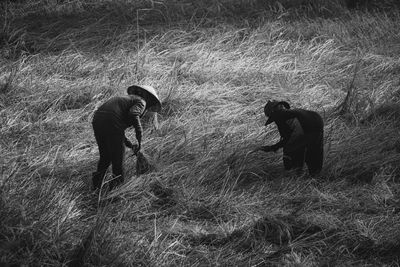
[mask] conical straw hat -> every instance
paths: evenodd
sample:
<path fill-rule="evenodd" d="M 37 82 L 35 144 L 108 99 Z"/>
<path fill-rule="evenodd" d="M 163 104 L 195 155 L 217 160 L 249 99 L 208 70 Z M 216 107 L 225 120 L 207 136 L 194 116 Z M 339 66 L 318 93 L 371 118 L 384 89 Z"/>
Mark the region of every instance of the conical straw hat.
<path fill-rule="evenodd" d="M 128 93 L 129 94 L 133 94 L 136 92 L 134 91 L 139 91 L 143 90 L 149 93 L 150 99 L 147 99 L 147 103 L 146 103 L 149 111 L 155 112 L 159 112 L 161 109 L 161 103 L 158 96 L 156 91 L 152 86 L 142 85 L 135 85 L 128 87 L 127 91 Z"/>

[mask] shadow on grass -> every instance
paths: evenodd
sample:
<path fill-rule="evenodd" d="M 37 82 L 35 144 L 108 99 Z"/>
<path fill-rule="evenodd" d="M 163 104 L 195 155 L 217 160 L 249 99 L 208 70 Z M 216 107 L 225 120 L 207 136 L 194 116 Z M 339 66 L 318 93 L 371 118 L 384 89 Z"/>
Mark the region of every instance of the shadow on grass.
<path fill-rule="evenodd" d="M 279 258 L 292 251 L 308 249 L 319 247 L 319 252 L 324 256 L 334 257 L 336 254 L 341 257 L 344 249 L 350 254 L 366 259 L 377 260 L 389 263 L 399 260 L 398 253 L 394 252 L 400 248 L 397 242 L 389 242 L 377 243 L 373 240 L 360 234 L 357 230 L 341 228 L 337 228 L 328 229 L 303 219 L 289 215 L 271 215 L 258 219 L 249 225 L 236 230 L 225 236 L 213 233 L 209 234 L 193 235 L 185 237 L 188 242 L 193 246 L 210 246 L 217 247 L 228 246 L 232 247 L 239 253 L 247 253 L 257 250 L 267 244 L 272 244 L 274 248 L 265 258 L 270 260 L 275 258 Z"/>
<path fill-rule="evenodd" d="M 71 241 L 79 236 L 77 229 L 81 230 L 85 228 L 84 220 L 88 218 L 84 215 L 83 210 L 87 208 L 82 201 L 86 196 L 79 192 L 81 186 L 77 183 L 66 182 L 72 176 L 69 174 L 64 177 L 64 182 L 60 183 L 55 176 L 60 174 L 56 173 L 38 176 L 32 172 L 30 176 L 18 177 L 18 172 L 15 179 L 18 181 L 11 181 L 2 187 L 0 193 L 2 197 L 0 199 L 0 215 L 2 219 L 0 223 L 0 230 L 1 234 L 0 241 L 5 246 L 0 249 L 5 252 L 4 256 L 10 264 L 25 265 L 29 260 L 29 265 L 40 265 L 44 262 L 50 265 L 64 261 L 65 253 L 70 250 L 72 245 Z M 15 190 L 16 182 L 18 186 L 17 191 Z"/>
<path fill-rule="evenodd" d="M 4 28 L 0 41 L 0 46 L 6 46 L 10 48 L 10 57 L 18 57 L 21 53 L 35 54 L 43 52 L 58 54 L 67 49 L 78 50 L 91 53 L 114 48 L 111 44 L 132 42 L 134 43 L 144 39 L 149 39 L 175 25 L 182 27 L 196 27 L 200 25 L 207 27 L 216 27 L 222 22 L 235 25 L 250 26 L 257 21 L 268 19 L 277 19 L 283 14 L 293 14 L 294 19 L 302 17 L 330 17 L 342 14 L 343 9 L 336 4 L 326 7 L 309 3 L 292 5 L 289 1 L 280 1 L 283 3 L 272 3 L 260 0 L 248 1 L 235 1 L 225 2 L 187 0 L 183 1 L 125 1 L 114 1 L 88 2 L 77 5 L 73 3 L 61 5 L 36 7 L 29 8 L 29 4 L 24 8 L 18 11 L 19 15 L 11 20 L 8 26 Z"/>
<path fill-rule="evenodd" d="M 263 152 L 251 153 L 248 147 L 242 149 L 240 148 L 233 152 L 225 156 L 217 162 L 211 164 L 211 165 L 206 171 L 205 177 L 201 182 L 202 185 L 212 186 L 215 189 L 219 189 L 228 187 L 235 190 L 248 190 L 251 188 L 267 181 L 278 181 L 285 176 L 291 176 L 291 172 L 284 169 L 281 158 L 281 153 L 265 153 Z"/>

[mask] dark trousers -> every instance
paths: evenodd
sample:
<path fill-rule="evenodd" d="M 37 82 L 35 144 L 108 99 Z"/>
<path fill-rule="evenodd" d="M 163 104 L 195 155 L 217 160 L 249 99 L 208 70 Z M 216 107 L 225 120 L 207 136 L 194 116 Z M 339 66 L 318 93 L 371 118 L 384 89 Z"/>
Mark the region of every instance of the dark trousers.
<path fill-rule="evenodd" d="M 314 132 L 316 133 L 312 133 L 308 134 L 307 139 L 307 143 L 305 157 L 305 161 L 307 165 L 310 175 L 312 176 L 316 175 L 321 172 L 323 164 L 323 132 Z"/>
<path fill-rule="evenodd" d="M 317 174 L 322 170 L 323 160 L 323 132 L 315 132 L 291 137 L 289 141 L 283 149 L 283 163 L 286 170 L 295 169 L 300 173 L 303 168 L 305 162 L 308 168 L 310 175 L 313 176 Z"/>
<path fill-rule="evenodd" d="M 124 171 L 123 166 L 125 150 L 124 140 L 125 136 L 123 131 L 114 126 L 113 117 L 105 115 L 95 115 L 92 124 L 96 141 L 98 146 L 100 157 L 97 167 L 97 171 L 93 175 L 92 180 L 94 189 L 97 189 L 101 187 L 105 174 L 110 164 L 112 165 L 113 180 L 110 183 L 110 190 L 124 181 Z"/>

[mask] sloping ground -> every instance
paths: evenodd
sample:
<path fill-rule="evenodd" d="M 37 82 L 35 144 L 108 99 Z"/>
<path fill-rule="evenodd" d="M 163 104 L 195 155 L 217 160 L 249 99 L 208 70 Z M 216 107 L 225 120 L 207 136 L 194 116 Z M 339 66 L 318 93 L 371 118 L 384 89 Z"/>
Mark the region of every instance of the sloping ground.
<path fill-rule="evenodd" d="M 232 20 L 233 12 L 221 4 L 218 19 L 209 15 L 187 18 L 186 8 L 165 20 L 143 16 L 149 3 L 139 1 L 142 14 L 135 12 L 138 6 L 124 2 L 104 2 L 100 5 L 86 5 L 75 2 L 45 8 L 12 6 L 3 30 L 0 75 L 1 86 L 0 105 L 1 162 L 0 205 L 0 263 L 35 266 L 49 265 L 92 266 L 165 266 L 243 265 L 248 266 L 284 265 L 318 266 L 325 265 L 395 265 L 399 263 L 400 223 L 399 173 L 400 151 L 399 118 L 400 77 L 399 14 L 395 11 L 390 13 L 330 12 L 330 18 L 301 16 L 302 9 L 263 10 Z M 90 124 L 91 116 L 96 106 L 114 94 L 124 94 L 127 86 L 134 83 L 149 84 L 157 88 L 163 101 L 163 110 L 158 117 L 158 128 L 154 128 L 150 118 L 145 118 L 144 151 L 157 163 L 155 172 L 137 177 L 134 170 L 135 159 L 128 151 L 126 161 L 128 178 L 124 186 L 110 194 L 96 195 L 90 191 L 90 180 L 98 155 Z M 256 146 L 278 141 L 276 126 L 264 127 L 263 107 L 268 99 L 285 99 L 292 105 L 319 111 L 325 120 L 325 165 L 321 176 L 313 179 L 306 175 L 299 177 L 283 170 L 280 153 L 248 153 Z M 38 23 L 24 24 L 27 19 L 35 19 Z M 154 7 L 149 11 L 167 16 Z M 133 130 L 127 134 L 134 140 Z"/>

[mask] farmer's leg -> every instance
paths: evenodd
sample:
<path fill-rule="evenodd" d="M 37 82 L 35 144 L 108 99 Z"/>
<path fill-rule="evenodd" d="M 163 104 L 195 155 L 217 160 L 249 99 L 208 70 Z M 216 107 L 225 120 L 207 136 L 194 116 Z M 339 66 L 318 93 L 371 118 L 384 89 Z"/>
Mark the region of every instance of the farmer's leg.
<path fill-rule="evenodd" d="M 305 150 L 306 144 L 306 139 L 303 131 L 300 124 L 297 120 L 293 120 L 289 125 L 293 130 L 291 135 L 288 141 L 283 149 L 283 160 L 284 166 L 286 170 L 292 169 L 296 169 L 297 173 L 301 173 L 304 165 Z"/>
<path fill-rule="evenodd" d="M 111 153 L 112 170 L 113 174 L 113 179 L 110 184 L 110 189 L 112 189 L 124 182 L 124 170 L 123 166 L 124 162 L 125 147 L 124 142 L 124 134 L 123 132 L 121 133 L 117 133 L 112 136 L 108 139 L 108 146 Z"/>
<path fill-rule="evenodd" d="M 292 165 L 292 169 L 295 169 L 297 174 L 301 174 L 303 171 L 304 162 L 305 158 L 305 152 L 306 150 L 304 146 L 300 147 L 299 147 L 295 150 L 291 152 Z"/>
<path fill-rule="evenodd" d="M 293 160 L 290 154 L 286 153 L 283 153 L 283 163 L 285 170 L 289 170 L 293 169 Z"/>
<path fill-rule="evenodd" d="M 319 132 L 321 133 L 316 133 L 310 134 L 309 139 L 310 141 L 307 146 L 306 152 L 306 156 L 305 160 L 308 167 L 309 172 L 311 176 L 314 176 L 321 172 L 323 164 L 323 132 Z"/>
<path fill-rule="evenodd" d="M 105 174 L 111 162 L 111 156 L 107 143 L 107 135 L 103 134 L 99 125 L 94 124 L 93 127 L 94 128 L 95 138 L 98 146 L 99 152 L 100 157 L 97 166 L 97 171 L 93 173 L 92 180 L 94 189 L 98 189 L 101 188 L 101 185 Z"/>

